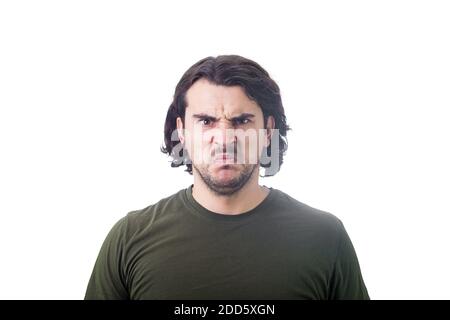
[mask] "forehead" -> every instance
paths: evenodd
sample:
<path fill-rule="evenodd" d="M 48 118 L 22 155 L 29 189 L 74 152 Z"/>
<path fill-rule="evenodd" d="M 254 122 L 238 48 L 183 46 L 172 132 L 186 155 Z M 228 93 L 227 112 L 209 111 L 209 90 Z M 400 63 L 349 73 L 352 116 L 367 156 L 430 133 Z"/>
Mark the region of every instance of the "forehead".
<path fill-rule="evenodd" d="M 262 112 L 257 103 L 248 98 L 243 88 L 239 86 L 225 86 L 212 84 L 207 79 L 198 79 L 189 89 L 186 93 L 186 104 L 187 102 L 186 114 L 190 114 L 203 112 L 213 116 L 219 116 L 223 115 L 230 116 L 240 113 L 249 112 L 256 115 Z"/>

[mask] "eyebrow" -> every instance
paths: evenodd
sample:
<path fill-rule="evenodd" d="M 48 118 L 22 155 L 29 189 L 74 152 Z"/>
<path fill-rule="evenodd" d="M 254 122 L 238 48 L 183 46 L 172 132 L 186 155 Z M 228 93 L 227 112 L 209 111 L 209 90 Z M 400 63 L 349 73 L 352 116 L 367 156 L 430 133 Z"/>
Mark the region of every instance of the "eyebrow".
<path fill-rule="evenodd" d="M 254 118 L 255 116 L 254 114 L 248 113 L 243 113 L 239 115 L 232 118 L 231 117 L 231 121 L 242 120 L 240 119 L 250 118 Z M 204 119 L 209 119 L 215 121 L 218 119 L 214 117 L 204 113 L 199 113 L 201 114 L 192 114 L 193 118 Z"/>

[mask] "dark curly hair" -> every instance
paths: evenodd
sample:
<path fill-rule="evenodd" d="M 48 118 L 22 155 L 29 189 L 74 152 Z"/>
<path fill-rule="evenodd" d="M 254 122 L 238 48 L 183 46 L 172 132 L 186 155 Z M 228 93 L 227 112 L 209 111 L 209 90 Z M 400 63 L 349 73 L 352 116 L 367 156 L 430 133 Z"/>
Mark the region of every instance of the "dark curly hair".
<path fill-rule="evenodd" d="M 267 172 L 272 163 L 259 163 L 262 167 L 266 168 L 264 176 L 272 176 L 278 172 L 283 161 L 283 156 L 287 148 L 287 139 L 286 135 L 287 131 L 291 129 L 287 124 L 279 88 L 275 81 L 271 79 L 267 71 L 262 68 L 259 64 L 251 60 L 238 55 L 220 55 L 216 57 L 207 57 L 200 60 L 188 69 L 183 75 L 176 87 L 172 102 L 167 113 L 164 129 L 164 143 L 161 147 L 162 152 L 172 157 L 171 167 L 178 167 L 182 165 L 186 165 L 186 171 L 192 174 L 192 164 L 187 162 L 186 156 L 174 155 L 173 152 L 179 140 L 176 130 L 176 121 L 177 117 L 181 118 L 184 125 L 186 104 L 185 97 L 186 93 L 191 86 L 198 80 L 202 78 L 207 80 L 213 84 L 227 86 L 239 86 L 243 88 L 248 98 L 256 102 L 262 110 L 264 119 L 264 128 L 266 128 L 267 118 L 273 116 L 275 123 L 275 129 L 278 129 L 279 143 L 279 160 L 277 168 L 274 172 Z M 269 158 L 271 155 L 271 145 L 269 145 L 265 151 Z"/>

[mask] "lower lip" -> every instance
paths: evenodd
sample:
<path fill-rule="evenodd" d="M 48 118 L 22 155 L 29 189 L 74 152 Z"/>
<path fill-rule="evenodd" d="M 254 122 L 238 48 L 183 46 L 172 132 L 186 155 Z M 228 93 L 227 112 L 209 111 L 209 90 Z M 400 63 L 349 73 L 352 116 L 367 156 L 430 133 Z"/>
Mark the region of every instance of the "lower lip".
<path fill-rule="evenodd" d="M 228 157 L 224 157 L 226 158 L 218 158 L 213 161 L 216 163 L 235 163 L 234 158 Z"/>

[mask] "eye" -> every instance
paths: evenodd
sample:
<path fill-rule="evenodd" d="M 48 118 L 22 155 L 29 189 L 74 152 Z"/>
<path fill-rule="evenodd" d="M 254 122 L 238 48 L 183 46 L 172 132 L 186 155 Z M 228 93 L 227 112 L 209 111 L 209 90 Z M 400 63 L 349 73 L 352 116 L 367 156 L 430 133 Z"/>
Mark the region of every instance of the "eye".
<path fill-rule="evenodd" d="M 209 125 L 211 124 L 211 120 L 206 118 L 202 119 L 200 119 L 199 122 L 203 125 Z"/>
<path fill-rule="evenodd" d="M 235 122 L 236 124 L 241 125 L 248 124 L 250 121 L 251 120 L 247 118 L 243 118 L 241 119 L 236 119 Z"/>

